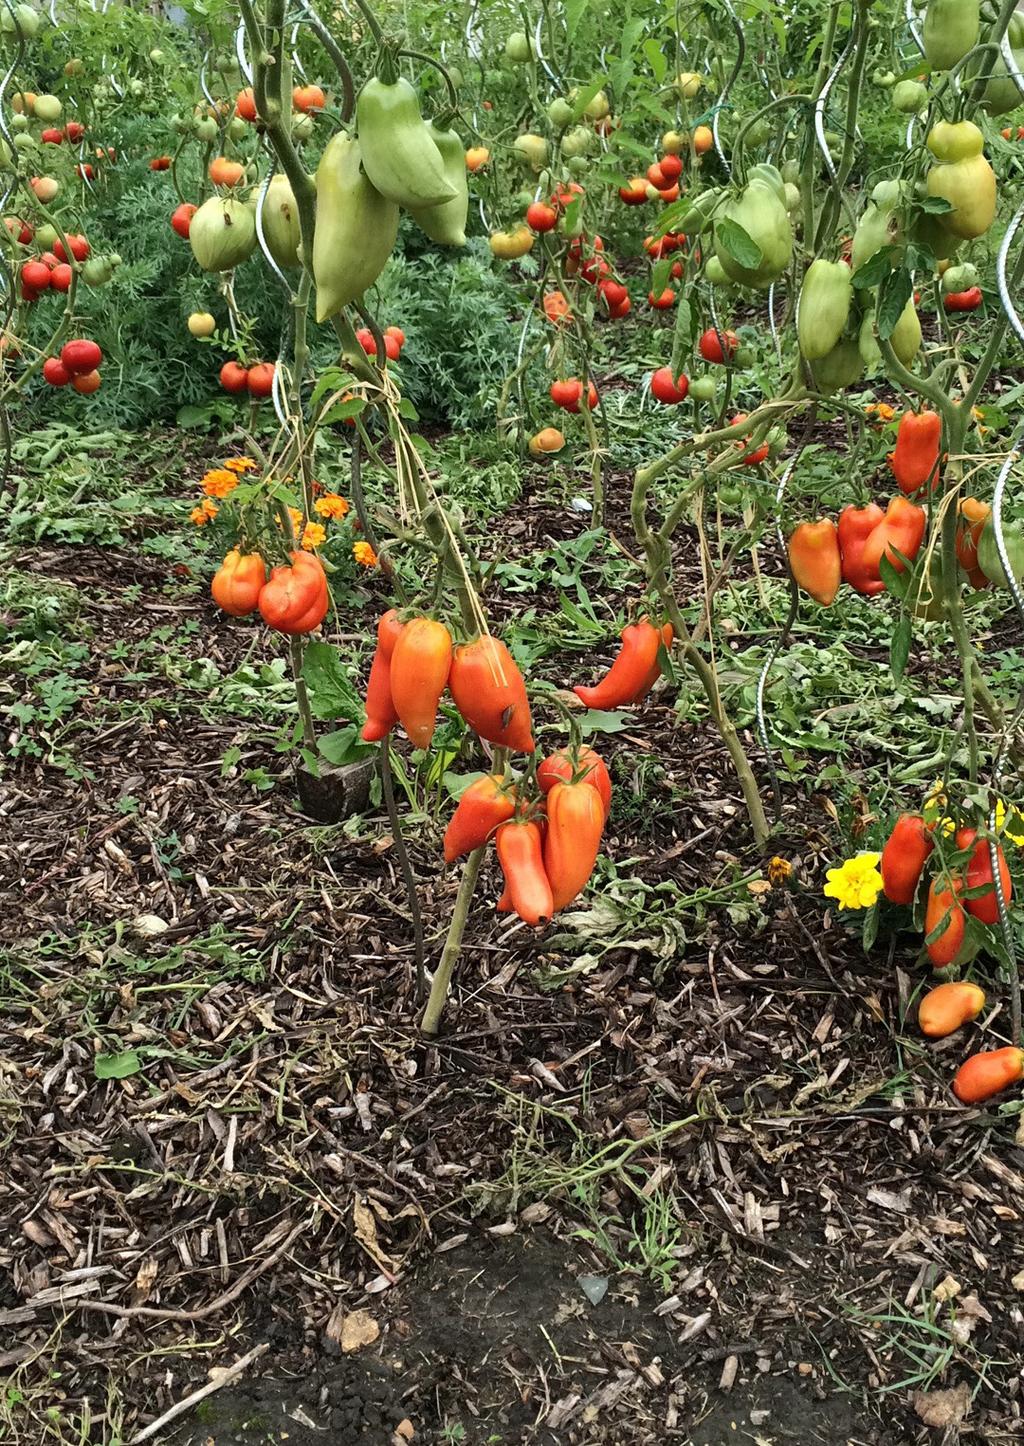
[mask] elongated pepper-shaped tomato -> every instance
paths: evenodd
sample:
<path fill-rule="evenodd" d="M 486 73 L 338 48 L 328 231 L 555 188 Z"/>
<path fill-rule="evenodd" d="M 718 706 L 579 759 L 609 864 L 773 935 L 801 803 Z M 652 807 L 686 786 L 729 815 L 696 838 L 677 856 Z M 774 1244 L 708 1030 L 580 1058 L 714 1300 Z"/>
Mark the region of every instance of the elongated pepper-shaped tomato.
<path fill-rule="evenodd" d="M 573 783 L 558 782 L 547 795 L 547 830 L 543 849 L 544 865 L 551 887 L 554 911 L 558 912 L 579 895 L 592 875 L 599 849 L 604 825 L 604 808 L 596 789 L 585 782 Z"/>
<path fill-rule="evenodd" d="M 840 513 L 837 526 L 838 539 L 841 558 L 841 579 L 863 595 L 876 595 L 884 590 L 884 585 L 877 573 L 872 577 L 863 566 L 863 550 L 868 537 L 885 515 L 880 506 L 873 502 L 864 507 L 847 506 Z"/>
<path fill-rule="evenodd" d="M 909 501 L 904 496 L 894 496 L 888 504 L 885 515 L 866 540 L 861 557 L 863 567 L 868 574 L 879 573 L 883 554 L 898 572 L 905 571 L 905 565 L 898 553 L 913 562 L 919 552 L 924 536 L 927 519 L 925 509 Z"/>
<path fill-rule="evenodd" d="M 881 860 L 881 871 L 885 896 L 893 903 L 908 905 L 913 902 L 924 866 L 934 847 L 932 835 L 922 816 L 913 814 L 903 814 L 898 819 L 882 851 Z"/>
<path fill-rule="evenodd" d="M 475 780 L 462 794 L 446 830 L 444 840 L 444 859 L 449 862 L 484 845 L 494 834 L 497 828 L 513 816 L 515 809 L 515 793 L 510 787 L 503 787 L 503 777 L 499 774 L 490 774 Z"/>
<path fill-rule="evenodd" d="M 1014 1047 L 1006 1047 L 991 1051 L 979 1052 L 966 1060 L 959 1068 L 953 1082 L 953 1091 L 962 1102 L 967 1104 L 983 1102 L 1024 1078 L 1024 1050 Z"/>
<path fill-rule="evenodd" d="M 918 1024 L 923 1034 L 930 1038 L 946 1037 L 977 1017 L 985 1005 L 985 992 L 976 984 L 958 981 L 951 981 L 939 985 L 929 991 L 921 1000 L 918 1010 Z"/>
<path fill-rule="evenodd" d="M 403 628 L 396 609 L 391 609 L 379 619 L 377 631 L 377 645 L 374 655 L 367 687 L 366 706 L 367 719 L 360 735 L 364 741 L 373 742 L 381 740 L 391 731 L 398 719 L 391 692 L 391 659 L 396 641 Z"/>
<path fill-rule="evenodd" d="M 403 727 L 414 746 L 421 749 L 429 748 L 435 728 L 438 703 L 448 679 L 452 654 L 451 635 L 442 624 L 430 618 L 420 617 L 412 620 L 405 625 L 395 643 L 391 659 L 391 689 L 394 706 Z"/>
<path fill-rule="evenodd" d="M 828 607 L 834 602 L 842 579 L 842 568 L 837 528 L 830 519 L 820 519 L 815 522 L 806 522 L 798 525 L 789 538 L 788 551 L 791 572 L 799 587 L 823 606 Z"/>
<path fill-rule="evenodd" d="M 455 648 L 448 683 L 449 689 L 458 709 L 469 726 L 481 737 L 492 743 L 521 752 L 533 752 L 535 747 L 531 729 L 531 716 L 524 678 L 504 643 L 488 635 Z"/>
<path fill-rule="evenodd" d="M 605 819 L 607 819 L 611 806 L 612 786 L 607 767 L 598 754 L 588 746 L 584 745 L 579 748 L 575 760 L 569 749 L 561 749 L 545 758 L 537 768 L 537 782 L 543 793 L 549 793 L 556 782 L 584 781 L 596 789 L 602 802 Z"/>
<path fill-rule="evenodd" d="M 220 608 L 231 616 L 239 617 L 248 615 L 256 610 L 260 593 L 267 579 L 265 562 L 258 553 L 244 554 L 234 549 L 229 551 L 211 582 L 211 594 Z"/>
<path fill-rule="evenodd" d="M 911 497 L 930 482 L 932 491 L 938 482 L 938 467 L 941 432 L 941 420 L 938 414 L 927 409 L 919 413 L 908 412 L 903 415 L 898 426 L 896 448 L 889 458 L 891 468 L 902 493 Z"/>
<path fill-rule="evenodd" d="M 956 552 L 959 565 L 970 575 L 978 569 L 978 546 L 982 532 L 991 514 L 991 506 L 972 496 L 963 499 L 959 504 L 956 543 Z"/>
<path fill-rule="evenodd" d="M 592 687 L 576 686 L 573 691 L 589 709 L 608 709 L 642 701 L 659 675 L 658 653 L 661 646 L 669 646 L 672 639 L 671 624 L 659 628 L 647 618 L 623 629 L 621 633 L 621 648 L 611 668 L 600 683 Z"/>
<path fill-rule="evenodd" d="M 986 924 L 996 926 L 999 918 L 989 843 L 986 838 L 978 839 L 976 829 L 964 828 L 956 833 L 956 847 L 961 850 L 972 849 L 971 855 L 967 865 L 965 882 L 968 891 L 985 887 L 987 892 L 963 900 L 969 914 Z M 1005 903 L 1009 905 L 1012 898 L 1012 881 L 1002 848 L 997 844 L 997 855 L 1001 885 Z"/>
<path fill-rule="evenodd" d="M 934 968 L 941 969 L 954 962 L 959 954 L 964 940 L 966 925 L 966 915 L 959 897 L 963 889 L 963 880 L 955 878 L 951 887 L 947 880 L 937 878 L 931 882 L 928 894 L 924 929 L 926 938 L 942 925 L 942 931 L 932 942 L 926 944 L 928 957 Z"/>
<path fill-rule="evenodd" d="M 496 838 L 497 855 L 503 872 L 508 900 L 513 911 L 528 924 L 535 926 L 551 918 L 554 911 L 552 889 L 545 870 L 542 849 L 542 832 L 539 824 L 533 821 L 514 821 L 502 825 L 498 830 Z"/>

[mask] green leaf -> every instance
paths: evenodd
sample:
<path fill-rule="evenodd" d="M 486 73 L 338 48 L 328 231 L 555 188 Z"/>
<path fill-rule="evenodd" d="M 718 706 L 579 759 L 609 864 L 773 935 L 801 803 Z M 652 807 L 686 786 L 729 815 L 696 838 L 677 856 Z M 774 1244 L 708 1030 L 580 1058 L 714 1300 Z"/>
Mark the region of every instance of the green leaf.
<path fill-rule="evenodd" d="M 340 401 L 330 407 L 319 419 L 319 425 L 332 425 L 351 419 L 361 414 L 365 409 L 367 404 L 363 397 L 351 397 Z"/>
<path fill-rule="evenodd" d="M 463 793 L 475 782 L 485 776 L 481 771 L 465 774 L 456 774 L 446 770 L 442 776 L 442 782 L 450 797 L 456 800 L 460 799 Z"/>
<path fill-rule="evenodd" d="M 950 202 L 944 197 L 934 196 L 926 196 L 918 199 L 917 204 L 918 209 L 927 214 L 941 215 L 954 209 Z"/>
<path fill-rule="evenodd" d="M 890 338 L 908 301 L 913 294 L 913 281 L 909 270 L 901 269 L 893 272 L 880 284 L 878 306 L 876 312 L 876 323 L 879 337 L 883 340 Z"/>
<path fill-rule="evenodd" d="M 100 1053 L 94 1057 L 94 1075 L 97 1080 L 124 1079 L 140 1072 L 141 1065 L 137 1052 L 132 1049 L 120 1052 Z"/>
<path fill-rule="evenodd" d="M 880 577 L 886 586 L 886 590 L 896 597 L 901 599 L 905 597 L 910 587 L 911 577 L 909 573 L 897 569 L 886 551 L 881 557 L 879 564 Z"/>
<path fill-rule="evenodd" d="M 890 667 L 894 680 L 898 682 L 904 675 L 909 657 L 912 638 L 912 621 L 909 613 L 902 610 L 893 630 L 890 646 Z"/>
<path fill-rule="evenodd" d="M 892 269 L 892 261 L 896 248 L 887 245 L 876 252 L 853 274 L 852 283 L 854 287 L 859 289 L 875 287 L 888 277 Z"/>
<path fill-rule="evenodd" d="M 684 352 L 688 352 L 692 339 L 692 309 L 684 295 L 680 295 L 676 305 L 676 315 L 671 360 L 672 376 L 676 378 L 684 371 Z"/>
<path fill-rule="evenodd" d="M 662 47 L 658 42 L 652 39 L 648 39 L 644 42 L 642 49 L 650 67 L 655 83 L 660 86 L 664 80 L 667 72 L 667 60 Z"/>
<path fill-rule="evenodd" d="M 353 722 L 360 720 L 364 713 L 363 705 L 342 665 L 340 655 L 332 645 L 321 641 L 307 643 L 303 665 L 303 678 L 309 691 L 311 707 L 315 717 L 322 719 L 345 718 Z"/>
<path fill-rule="evenodd" d="M 581 737 L 585 739 L 594 734 L 607 734 L 620 732 L 630 724 L 630 714 L 619 711 L 588 710 L 581 721 L 580 726 Z"/>
<path fill-rule="evenodd" d="M 650 291 L 657 299 L 667 286 L 670 278 L 674 257 L 666 256 L 659 258 L 652 269 L 650 287 Z"/>
<path fill-rule="evenodd" d="M 603 87 L 604 79 L 599 77 L 580 89 L 573 104 L 573 121 L 578 122 L 583 115 L 586 107 L 590 102 Z"/>
<path fill-rule="evenodd" d="M 758 267 L 763 259 L 763 251 L 738 222 L 727 216 L 715 225 L 715 240 L 738 265 L 751 270 Z"/>
<path fill-rule="evenodd" d="M 319 753 L 329 763 L 336 766 L 343 766 L 359 761 L 374 751 L 374 747 L 362 742 L 358 727 L 352 726 L 326 734 L 319 739 Z"/>

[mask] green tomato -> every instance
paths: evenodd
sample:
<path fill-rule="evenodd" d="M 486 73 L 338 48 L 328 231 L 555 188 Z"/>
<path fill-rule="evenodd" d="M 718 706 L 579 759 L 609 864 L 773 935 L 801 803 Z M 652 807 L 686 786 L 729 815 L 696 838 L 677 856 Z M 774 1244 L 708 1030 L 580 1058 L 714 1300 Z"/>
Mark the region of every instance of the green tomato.
<path fill-rule="evenodd" d="M 547 115 L 553 126 L 559 129 L 563 129 L 571 123 L 573 115 L 573 108 L 565 98 L 557 97 L 548 104 Z"/>
<path fill-rule="evenodd" d="M 709 255 L 705 265 L 705 275 L 710 284 L 717 286 L 730 286 L 731 282 L 721 262 L 717 256 Z"/>
<path fill-rule="evenodd" d="M 514 64 L 522 64 L 530 62 L 534 59 L 533 43 L 525 32 L 520 31 L 510 34 L 506 42 L 504 50 L 505 59 Z"/>
<path fill-rule="evenodd" d="M 881 88 L 889 88 L 894 85 L 896 78 L 895 73 L 891 70 L 876 69 L 872 76 L 872 82 L 877 86 Z"/>
<path fill-rule="evenodd" d="M 35 97 L 34 112 L 37 119 L 48 125 L 58 120 L 62 114 L 63 108 L 62 103 L 59 98 L 51 94 L 40 94 Z"/>
<path fill-rule="evenodd" d="M 211 117 L 203 117 L 194 124 L 194 133 L 199 140 L 205 143 L 211 143 L 216 140 L 218 133 L 217 122 Z"/>
<path fill-rule="evenodd" d="M 566 161 L 566 166 L 572 176 L 579 177 L 587 174 L 590 168 L 590 162 L 585 156 L 572 156 Z"/>
<path fill-rule="evenodd" d="M 978 543 L 978 565 L 995 587 L 1008 588 L 1009 584 L 1000 559 L 993 525 L 990 520 L 985 526 Z M 1003 524 L 1002 532 L 1010 567 L 1018 584 L 1024 579 L 1024 531 L 1019 524 Z"/>
<path fill-rule="evenodd" d="M 304 142 L 312 137 L 314 129 L 314 123 L 312 115 L 308 113 L 298 113 L 293 116 L 291 130 L 292 137 L 297 141 Z"/>
<path fill-rule="evenodd" d="M 51 224 L 47 223 L 35 229 L 34 242 L 40 252 L 50 251 L 59 238 L 56 229 Z"/>
<path fill-rule="evenodd" d="M 691 380 L 689 390 L 689 396 L 699 402 L 713 402 L 716 394 L 716 382 L 711 376 L 701 376 Z"/>
<path fill-rule="evenodd" d="M 761 119 L 750 126 L 746 133 L 745 140 L 746 145 L 754 148 L 762 146 L 771 136 L 771 127 L 767 119 Z"/>
<path fill-rule="evenodd" d="M 912 80 L 905 80 L 896 84 L 892 89 L 891 98 L 892 105 L 895 111 L 901 114 L 917 114 L 927 106 L 928 100 L 928 93 L 926 87 L 919 82 Z"/>
<path fill-rule="evenodd" d="M 238 141 L 242 139 L 246 136 L 248 129 L 247 123 L 240 117 L 236 116 L 229 121 L 227 129 L 227 133 L 232 140 Z"/>
<path fill-rule="evenodd" d="M 25 40 L 32 39 L 38 34 L 42 22 L 40 14 L 28 4 L 18 4 L 13 7 L 13 15 L 5 5 L 0 6 L 0 30 L 4 33 L 13 34 L 19 29 Z"/>
<path fill-rule="evenodd" d="M 733 358 L 733 365 L 740 368 L 744 368 L 752 366 L 755 360 L 755 353 L 753 348 L 745 344 L 738 347 Z"/>
<path fill-rule="evenodd" d="M 740 486 L 734 483 L 720 483 L 717 494 L 720 505 L 724 508 L 732 510 L 739 509 L 744 501 L 743 490 Z"/>
<path fill-rule="evenodd" d="M 165 54 L 160 48 L 154 48 L 149 53 L 149 60 L 155 65 L 160 65 L 164 62 Z"/>
<path fill-rule="evenodd" d="M 22 113 L 15 113 L 10 116 L 10 124 L 12 129 L 16 131 L 24 131 L 28 129 L 30 124 L 30 118 Z"/>

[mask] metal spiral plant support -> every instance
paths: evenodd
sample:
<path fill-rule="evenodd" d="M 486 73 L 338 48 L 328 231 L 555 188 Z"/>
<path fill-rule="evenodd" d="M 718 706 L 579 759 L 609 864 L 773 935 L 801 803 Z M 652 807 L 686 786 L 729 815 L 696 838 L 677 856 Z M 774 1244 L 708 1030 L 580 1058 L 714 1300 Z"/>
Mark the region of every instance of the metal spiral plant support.
<path fill-rule="evenodd" d="M 235 52 L 239 67 L 243 77 L 248 84 L 252 85 L 254 76 L 252 68 L 247 56 L 245 44 L 245 27 L 244 21 L 239 23 L 235 36 Z"/>
<path fill-rule="evenodd" d="M 720 114 L 728 99 L 729 94 L 742 69 L 746 51 L 746 43 L 744 31 L 730 0 L 724 0 L 725 7 L 737 36 L 738 48 L 732 72 L 727 78 L 716 100 L 712 124 L 712 133 L 715 150 L 727 178 L 731 178 L 731 166 L 722 146 L 720 136 Z"/>
<path fill-rule="evenodd" d="M 1009 251 L 1024 218 L 1024 205 L 1015 215 L 1005 232 L 997 254 L 996 265 L 997 285 L 1001 304 L 1013 330 L 1020 341 L 1024 342 L 1024 326 L 1009 294 L 1006 272 Z"/>
<path fill-rule="evenodd" d="M 775 296 L 776 282 L 772 282 L 768 289 L 767 300 L 767 310 L 770 334 L 775 348 L 778 361 L 782 363 L 782 351 L 781 340 L 775 317 Z"/>
<path fill-rule="evenodd" d="M 1018 68 L 1010 41 L 1008 28 L 1001 37 L 999 43 L 1000 53 L 1008 73 L 1013 80 L 1020 94 L 1024 98 L 1024 73 Z"/>
<path fill-rule="evenodd" d="M 294 297 L 291 285 L 270 251 L 267 244 L 263 224 L 263 215 L 267 196 L 274 172 L 271 163 L 259 191 L 255 214 L 255 226 L 259 248 L 270 269 L 283 288 L 289 301 L 293 301 Z M 271 396 L 278 421 L 283 428 L 288 425 L 288 415 L 283 396 L 283 382 L 285 342 L 283 334 L 275 369 Z"/>
<path fill-rule="evenodd" d="M 924 56 L 924 46 L 921 34 L 917 24 L 915 10 L 914 0 L 905 0 L 904 7 L 904 13 L 911 36 L 920 54 Z"/>
<path fill-rule="evenodd" d="M 550 84 L 554 87 L 559 86 L 559 79 L 548 63 L 543 54 L 541 38 L 544 15 L 543 10 L 538 17 L 535 29 L 534 38 L 536 57 L 544 72 Z"/>
<path fill-rule="evenodd" d="M 11 0 L 2 0 L 14 23 L 15 51 L 11 63 L 0 81 L 0 135 L 14 163 L 10 172 L 5 176 L 0 194 L 0 208 L 5 209 L 17 189 L 19 180 L 16 161 L 19 155 L 6 118 L 7 90 L 24 57 L 25 51 L 24 35 Z M 0 464 L 0 493 L 6 490 L 10 475 L 13 442 L 8 409 L 2 395 L 2 380 L 5 369 L 4 362 L 0 358 L 0 443 L 3 449 Z M 3 333 L 9 328 L 16 306 L 17 275 L 4 249 L 0 254 L 0 279 L 6 290 L 3 305 Z"/>
<path fill-rule="evenodd" d="M 294 73 L 298 75 L 299 79 L 305 82 L 308 78 L 302 64 L 297 50 L 300 27 L 297 21 L 292 29 L 291 40 L 291 55 L 292 65 Z"/>
<path fill-rule="evenodd" d="M 846 64 L 854 48 L 854 38 L 852 35 L 846 46 L 836 61 L 815 102 L 814 111 L 814 128 L 816 141 L 824 159 L 829 178 L 834 185 L 837 175 L 825 135 L 824 113 L 832 88 Z"/>
<path fill-rule="evenodd" d="M 756 692 L 755 707 L 758 733 L 763 749 L 772 787 L 775 806 L 775 822 L 779 822 L 782 810 L 782 798 L 781 787 L 774 762 L 764 705 L 766 688 L 770 672 L 788 638 L 796 617 L 799 600 L 798 589 L 791 573 L 789 573 L 790 601 L 786 619 L 771 647 L 759 675 Z M 786 487 L 796 467 L 797 454 L 791 458 L 780 479 L 775 494 L 775 529 L 780 548 L 785 557 L 786 545 L 779 519 L 779 512 Z"/>

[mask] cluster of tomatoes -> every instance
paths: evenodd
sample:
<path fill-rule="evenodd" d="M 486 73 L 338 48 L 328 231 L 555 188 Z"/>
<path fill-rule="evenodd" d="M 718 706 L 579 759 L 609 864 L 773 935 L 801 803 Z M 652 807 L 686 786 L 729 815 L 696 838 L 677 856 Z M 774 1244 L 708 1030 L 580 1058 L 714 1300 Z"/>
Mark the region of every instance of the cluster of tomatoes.
<path fill-rule="evenodd" d="M 406 342 L 405 332 L 400 327 L 392 325 L 387 327 L 382 334 L 387 361 L 397 361 Z M 369 328 L 361 328 L 356 331 L 356 337 L 363 350 L 367 355 L 376 356 L 377 348 L 373 333 Z"/>
<path fill-rule="evenodd" d="M 289 636 L 305 635 L 319 627 L 328 612 L 330 597 L 325 571 L 318 558 L 306 551 L 292 551 L 289 563 L 273 567 L 268 578 L 266 564 L 260 553 L 245 553 L 233 548 L 227 555 L 211 582 L 211 593 L 218 605 L 232 617 L 244 617 L 258 611 L 268 626 Z"/>
<path fill-rule="evenodd" d="M 40 256 L 22 264 L 20 273 L 22 297 L 27 302 L 34 302 L 47 290 L 65 294 L 70 288 L 73 274 L 66 249 L 59 238 L 54 240 L 52 250 L 43 252 Z M 90 250 L 88 241 L 81 235 L 67 235 L 68 249 L 76 262 L 83 262 L 88 258 Z M 27 235 L 29 242 L 33 235 L 31 228 L 24 225 L 19 237 Z"/>
<path fill-rule="evenodd" d="M 173 158 L 165 154 L 157 157 L 152 158 L 149 163 L 149 169 L 154 172 L 167 172 L 171 167 Z"/>
<path fill-rule="evenodd" d="M 323 109 L 326 103 L 325 93 L 318 84 L 293 87 L 292 101 L 293 109 L 304 114 L 309 114 Z M 237 94 L 234 109 L 234 114 L 247 122 L 254 123 L 259 119 L 256 99 L 252 87 L 247 87 Z"/>
<path fill-rule="evenodd" d="M 49 127 L 43 129 L 40 134 L 41 143 L 58 145 L 63 143 L 76 144 L 82 140 L 86 132 L 85 126 L 78 121 L 69 121 L 63 128 Z"/>
<path fill-rule="evenodd" d="M 229 393 L 235 395 L 245 392 L 255 400 L 263 400 L 272 394 L 277 364 L 268 362 L 259 362 L 247 367 L 234 360 L 228 360 L 220 369 L 219 378 L 221 386 Z"/>
<path fill-rule="evenodd" d="M 74 339 L 64 344 L 58 357 L 50 357 L 43 363 L 42 374 L 45 381 L 53 387 L 63 387 L 70 384 L 76 392 L 87 395 L 97 392 L 101 384 L 101 375 L 98 369 L 103 362 L 103 354 L 98 344 L 90 339 Z"/>
<path fill-rule="evenodd" d="M 957 828 L 943 820 L 942 829 L 953 833 L 953 854 L 943 867 L 931 870 L 923 923 L 926 954 L 935 971 L 970 962 L 979 948 L 978 937 L 967 929 L 969 918 L 992 929 L 1000 923 L 990 842 L 973 828 Z M 936 822 L 916 813 L 899 816 L 883 849 L 880 864 L 884 895 L 891 903 L 914 908 L 926 870 L 934 859 Z M 1024 1078 L 1024 1050 L 1012 1047 L 974 1053 L 959 1067 L 953 1082 L 953 1091 L 963 1103 L 981 1103 Z M 974 1020 L 985 1006 L 985 993 L 977 984 L 950 980 L 929 991 L 919 1005 L 918 1024 L 928 1038 L 944 1038 Z M 1004 903 L 1008 906 L 1012 898 L 1012 882 L 1002 847 L 996 843 L 994 851 Z"/>

